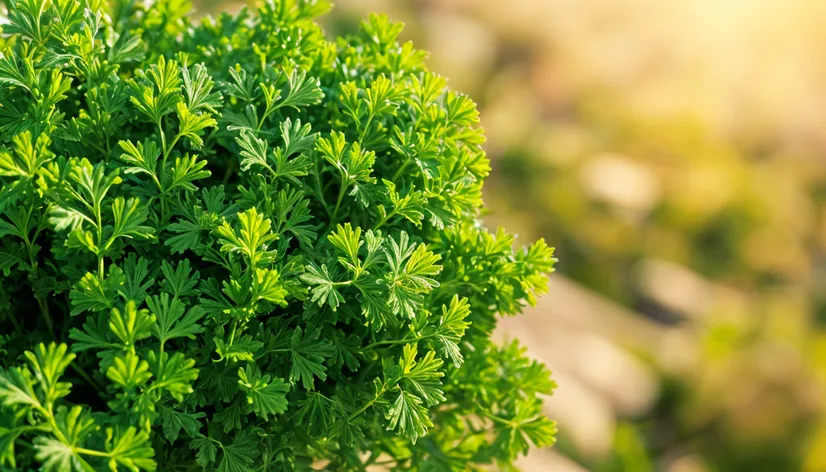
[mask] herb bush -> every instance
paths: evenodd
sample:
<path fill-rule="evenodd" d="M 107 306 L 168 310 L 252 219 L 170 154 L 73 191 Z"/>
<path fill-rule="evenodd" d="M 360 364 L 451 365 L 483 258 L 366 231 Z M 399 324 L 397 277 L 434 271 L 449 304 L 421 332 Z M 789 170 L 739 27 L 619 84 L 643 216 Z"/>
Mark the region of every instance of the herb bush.
<path fill-rule="evenodd" d="M 376 15 L 363 22 L 360 34 L 327 42 L 314 19 L 329 8 L 324 1 L 278 0 L 251 12 L 191 23 L 185 2 L 164 0 L 148 7 L 133 1 L 13 0 L 7 4 L 0 46 L 0 271 L 0 468 L 19 470 L 217 470 L 221 471 L 360 470 L 371 464 L 406 470 L 464 470 L 490 463 L 504 469 L 533 443 L 540 447 L 553 443 L 555 425 L 542 415 L 540 395 L 554 388 L 545 367 L 528 359 L 517 343 L 498 346 L 489 339 L 498 315 L 514 315 L 543 291 L 555 259 L 543 240 L 517 252 L 507 232 L 488 233 L 480 224 L 482 183 L 489 171 L 475 105 L 469 98 L 446 89 L 444 79 L 425 70 L 424 53 L 396 40 L 402 26 Z"/>

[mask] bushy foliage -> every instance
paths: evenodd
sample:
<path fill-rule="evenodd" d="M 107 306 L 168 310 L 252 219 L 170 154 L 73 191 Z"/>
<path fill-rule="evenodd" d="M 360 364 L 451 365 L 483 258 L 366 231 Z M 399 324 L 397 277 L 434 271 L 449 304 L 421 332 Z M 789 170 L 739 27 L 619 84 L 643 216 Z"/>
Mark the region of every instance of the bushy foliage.
<path fill-rule="evenodd" d="M 542 415 L 539 395 L 554 389 L 544 366 L 528 359 L 517 343 L 498 346 L 489 340 L 498 314 L 513 315 L 543 291 L 555 259 L 543 240 L 519 251 L 504 230 L 492 235 L 480 225 L 482 183 L 489 171 L 476 109 L 470 98 L 445 89 L 445 80 L 425 70 L 423 52 L 396 41 L 402 26 L 380 16 L 369 17 L 359 34 L 329 42 L 313 19 L 329 8 L 325 1 L 277 0 L 258 9 L 193 23 L 184 1 L 162 0 L 148 7 L 134 1 L 14 0 L 8 3 L 0 50 L 0 334 L 0 468 L 58 471 L 121 470 L 361 470 L 372 464 L 407 470 L 464 470 L 488 463 L 505 468 L 532 443 L 542 447 L 553 443 L 554 424 Z"/>

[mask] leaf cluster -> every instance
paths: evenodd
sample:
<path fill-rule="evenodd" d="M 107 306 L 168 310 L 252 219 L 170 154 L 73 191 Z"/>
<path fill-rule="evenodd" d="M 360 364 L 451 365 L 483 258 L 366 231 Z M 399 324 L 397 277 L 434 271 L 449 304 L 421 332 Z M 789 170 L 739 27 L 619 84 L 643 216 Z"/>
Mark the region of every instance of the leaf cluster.
<path fill-rule="evenodd" d="M 330 7 L 325 0 L 275 0 L 254 10 L 191 22 L 186 2 L 103 2 L 88 0 L 9 0 L 0 43 L 0 469 L 62 471 L 217 471 L 362 470 L 374 464 L 402 470 L 467 470 L 490 464 L 506 468 L 530 447 L 553 444 L 555 426 L 541 414 L 541 396 L 552 392 L 548 371 L 515 344 L 499 347 L 489 339 L 498 316 L 516 314 L 542 293 L 554 263 L 552 251 L 541 241 L 520 250 L 504 230 L 492 235 L 480 225 L 482 183 L 490 171 L 474 102 L 446 88 L 443 79 L 425 69 L 423 52 L 396 41 L 402 26 L 378 15 L 366 19 L 358 33 L 328 42 L 314 19 Z"/>

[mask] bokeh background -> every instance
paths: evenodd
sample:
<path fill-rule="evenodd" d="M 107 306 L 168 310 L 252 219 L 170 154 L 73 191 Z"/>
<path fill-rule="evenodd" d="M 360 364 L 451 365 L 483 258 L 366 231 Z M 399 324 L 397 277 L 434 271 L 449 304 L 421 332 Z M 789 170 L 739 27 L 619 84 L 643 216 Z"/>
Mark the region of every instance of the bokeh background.
<path fill-rule="evenodd" d="M 552 368 L 560 388 L 547 403 L 547 414 L 559 422 L 559 442 L 554 449 L 535 451 L 519 464 L 525 471 L 738 472 L 826 471 L 826 105 L 826 2 L 819 0 L 340 0 L 324 20 L 330 34 L 353 31 L 368 12 L 385 13 L 408 24 L 402 38 L 432 52 L 428 63 L 456 89 L 471 95 L 479 104 L 493 170 L 486 187 L 487 225 L 514 229 L 525 243 L 541 236 L 556 248 L 560 262 L 547 296 L 525 316 L 503 321 L 500 337 L 517 337 Z M 241 4 L 219 0 L 195 0 L 200 13 L 237 9 Z"/>

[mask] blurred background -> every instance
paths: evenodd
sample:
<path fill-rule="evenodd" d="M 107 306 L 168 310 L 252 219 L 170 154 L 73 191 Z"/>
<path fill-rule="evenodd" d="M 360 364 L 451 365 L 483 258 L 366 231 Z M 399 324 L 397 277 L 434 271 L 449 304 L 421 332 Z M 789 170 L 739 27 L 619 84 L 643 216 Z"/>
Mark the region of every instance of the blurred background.
<path fill-rule="evenodd" d="M 738 472 L 826 471 L 826 139 L 826 2 L 815 0 L 340 0 L 324 20 L 330 34 L 353 31 L 368 12 L 385 13 L 408 24 L 402 38 L 432 52 L 428 64 L 456 89 L 471 95 L 480 105 L 493 172 L 486 186 L 487 226 L 505 225 L 526 243 L 542 236 L 556 249 L 560 262 L 547 295 L 526 316 L 503 320 L 500 337 L 517 337 L 552 368 L 560 389 L 547 403 L 547 414 L 559 422 L 560 440 L 555 449 L 535 451 L 519 464 L 525 471 Z M 201 13 L 236 9 L 240 4 L 218 0 L 195 1 Z"/>

